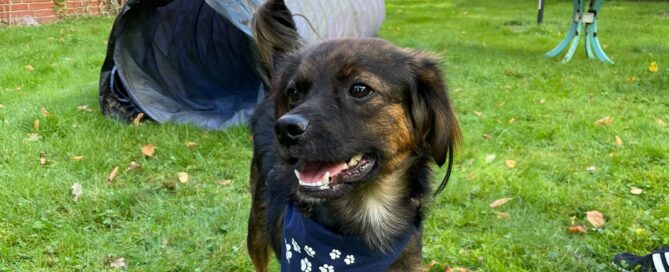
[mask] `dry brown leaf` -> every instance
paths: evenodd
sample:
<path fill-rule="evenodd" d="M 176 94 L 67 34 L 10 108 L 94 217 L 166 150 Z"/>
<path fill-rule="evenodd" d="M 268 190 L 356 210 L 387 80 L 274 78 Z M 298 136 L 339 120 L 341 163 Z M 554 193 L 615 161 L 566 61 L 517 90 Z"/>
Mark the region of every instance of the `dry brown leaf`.
<path fill-rule="evenodd" d="M 40 121 L 39 119 L 35 119 L 33 125 L 34 130 L 39 131 L 40 125 Z"/>
<path fill-rule="evenodd" d="M 600 119 L 596 121 L 595 120 L 595 125 L 598 126 L 607 126 L 612 124 L 613 120 L 611 117 L 607 116 L 605 117 Z"/>
<path fill-rule="evenodd" d="M 446 267 L 445 272 L 468 272 L 470 271 L 466 268 L 460 267 Z"/>
<path fill-rule="evenodd" d="M 127 265 L 125 262 L 125 261 L 124 257 L 117 257 L 119 258 L 114 258 L 110 263 L 110 267 L 112 268 L 119 269 L 123 269 L 127 267 Z"/>
<path fill-rule="evenodd" d="M 192 149 L 197 147 L 197 143 L 196 143 L 192 141 L 188 141 L 187 143 L 186 141 L 186 147 Z"/>
<path fill-rule="evenodd" d="M 113 182 L 113 180 L 117 177 L 119 169 L 119 168 L 117 165 L 108 176 L 107 179 L 108 182 Z"/>
<path fill-rule="evenodd" d="M 473 112 L 476 116 L 481 117 L 483 113 L 478 111 L 473 111 Z"/>
<path fill-rule="evenodd" d="M 490 208 L 496 208 L 501 206 L 505 204 L 509 201 L 513 199 L 514 198 L 501 198 L 496 200 L 490 204 L 489 203 Z"/>
<path fill-rule="evenodd" d="M 595 210 L 586 212 L 587 218 L 588 221 L 596 228 L 602 227 L 606 222 L 606 221 L 602 213 L 598 211 Z"/>
<path fill-rule="evenodd" d="M 506 160 L 505 162 L 506 166 L 510 169 L 514 169 L 516 166 L 516 162 L 513 160 Z"/>
<path fill-rule="evenodd" d="M 663 120 L 658 118 L 657 120 L 656 118 L 656 122 L 658 125 L 663 127 L 666 126 L 666 122 Z"/>
<path fill-rule="evenodd" d="M 623 143 L 622 139 L 618 136 L 616 134 L 615 139 L 615 144 L 619 146 L 622 146 L 623 144 Z"/>
<path fill-rule="evenodd" d="M 429 272 L 432 268 L 437 262 L 437 261 L 433 259 L 429 262 L 431 263 L 426 264 L 423 268 L 423 272 Z"/>
<path fill-rule="evenodd" d="M 77 202 L 82 195 L 83 194 L 83 190 L 81 184 L 79 183 L 74 183 L 71 187 L 71 193 L 75 202 Z"/>
<path fill-rule="evenodd" d="M 568 227 L 567 231 L 572 234 L 580 234 L 585 233 L 587 232 L 587 228 L 583 225 L 581 224 L 577 224 L 579 225 L 572 225 Z"/>
<path fill-rule="evenodd" d="M 142 168 L 141 164 L 138 163 L 134 161 L 130 162 L 127 168 L 128 171 L 131 171 L 136 170 Z"/>
<path fill-rule="evenodd" d="M 594 173 L 596 170 L 596 166 L 592 165 L 594 166 L 590 166 L 586 168 L 586 171 L 590 173 Z"/>
<path fill-rule="evenodd" d="M 135 126 L 139 126 L 141 122 L 145 115 L 144 113 L 140 112 L 133 120 L 133 125 Z"/>
<path fill-rule="evenodd" d="M 217 182 L 219 185 L 226 186 L 231 185 L 233 181 L 234 180 L 228 179 L 222 179 L 224 180 L 220 180 Z"/>
<path fill-rule="evenodd" d="M 496 155 L 494 154 L 487 154 L 485 158 L 486 163 L 490 163 L 496 159 Z"/>
<path fill-rule="evenodd" d="M 484 134 L 480 137 L 484 140 L 490 140 L 492 138 L 491 135 L 487 134 Z"/>
<path fill-rule="evenodd" d="M 47 117 L 51 114 L 50 113 L 46 108 L 42 107 L 40 109 L 41 114 L 45 117 Z"/>
<path fill-rule="evenodd" d="M 41 166 L 45 166 L 47 164 L 46 155 L 44 152 L 40 152 L 40 156 L 39 163 Z"/>
<path fill-rule="evenodd" d="M 631 187 L 630 188 L 630 193 L 634 195 L 639 195 L 644 192 L 643 191 L 643 190 L 639 188 L 633 186 Z"/>
<path fill-rule="evenodd" d="M 155 151 L 155 146 L 152 144 L 148 144 L 144 146 L 143 146 L 141 150 L 142 154 L 146 157 L 151 157 L 154 155 Z"/>
<path fill-rule="evenodd" d="M 495 211 L 497 210 L 493 211 L 497 217 L 497 218 L 504 219 L 511 219 L 511 215 L 509 213 L 497 211 Z"/>
<path fill-rule="evenodd" d="M 177 173 L 178 182 L 183 183 L 187 183 L 189 179 L 189 177 L 188 173 L 184 172 L 181 172 Z"/>
<path fill-rule="evenodd" d="M 84 156 L 75 156 L 71 158 L 73 161 L 80 161 L 85 158 L 84 157 Z"/>
<path fill-rule="evenodd" d="M 1 104 L 0 105 L 0 109 L 3 109 L 7 107 Z"/>
<path fill-rule="evenodd" d="M 25 65 L 24 68 L 26 71 L 31 72 L 35 69 L 34 68 L 32 65 L 28 64 L 29 65 Z"/>

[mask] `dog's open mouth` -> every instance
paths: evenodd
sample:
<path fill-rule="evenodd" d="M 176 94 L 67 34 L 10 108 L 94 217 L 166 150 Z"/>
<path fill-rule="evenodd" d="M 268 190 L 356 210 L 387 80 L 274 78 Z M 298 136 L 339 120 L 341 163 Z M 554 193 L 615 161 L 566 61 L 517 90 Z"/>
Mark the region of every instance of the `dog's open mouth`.
<path fill-rule="evenodd" d="M 371 171 L 376 162 L 374 157 L 362 154 L 358 154 L 344 162 L 330 163 L 311 161 L 305 162 L 302 170 L 294 170 L 299 182 L 300 188 L 309 191 L 318 191 L 331 190 L 335 185 L 358 182 L 364 179 Z"/>

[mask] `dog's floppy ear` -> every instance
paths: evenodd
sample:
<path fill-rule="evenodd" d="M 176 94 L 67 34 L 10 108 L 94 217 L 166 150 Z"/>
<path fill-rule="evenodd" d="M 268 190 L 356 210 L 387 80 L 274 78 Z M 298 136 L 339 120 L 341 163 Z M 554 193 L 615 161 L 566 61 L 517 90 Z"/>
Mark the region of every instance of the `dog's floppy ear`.
<path fill-rule="evenodd" d="M 267 72 L 271 73 L 275 69 L 276 61 L 282 55 L 297 49 L 301 46 L 301 40 L 297 31 L 296 26 L 291 13 L 285 4 L 283 0 L 268 0 L 256 10 L 253 17 L 252 28 L 255 39 L 258 47 L 261 60 L 266 68 Z"/>
<path fill-rule="evenodd" d="M 410 92 L 411 100 L 410 98 L 411 117 L 418 137 L 422 140 L 423 146 L 432 156 L 437 164 L 441 166 L 445 163 L 448 152 L 453 152 L 449 147 L 455 146 L 460 141 L 460 133 L 458 123 L 448 97 L 447 90 L 437 58 L 425 53 L 413 53 L 411 67 L 414 74 L 414 81 Z"/>

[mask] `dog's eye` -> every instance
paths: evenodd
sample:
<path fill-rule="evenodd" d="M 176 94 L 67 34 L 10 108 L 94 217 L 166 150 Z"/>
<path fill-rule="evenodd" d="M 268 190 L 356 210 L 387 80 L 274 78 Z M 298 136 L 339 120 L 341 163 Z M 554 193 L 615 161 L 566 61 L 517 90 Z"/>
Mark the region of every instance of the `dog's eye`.
<path fill-rule="evenodd" d="M 349 91 L 349 93 L 352 97 L 357 98 L 363 98 L 370 95 L 374 92 L 370 87 L 361 83 L 357 83 L 353 85 L 352 85 Z"/>
<path fill-rule="evenodd" d="M 297 89 L 290 87 L 292 88 L 290 88 L 286 90 L 286 94 L 288 98 L 289 103 L 292 104 L 298 103 L 301 99 L 301 95 L 299 91 L 297 91 Z"/>

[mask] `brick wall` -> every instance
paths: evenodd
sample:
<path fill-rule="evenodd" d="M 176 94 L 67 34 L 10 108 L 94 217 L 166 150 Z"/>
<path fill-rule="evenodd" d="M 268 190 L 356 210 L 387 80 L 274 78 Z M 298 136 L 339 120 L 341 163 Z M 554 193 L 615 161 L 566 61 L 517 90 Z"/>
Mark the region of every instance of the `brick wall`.
<path fill-rule="evenodd" d="M 100 0 L 9 0 L 0 0 L 0 25 L 32 25 L 52 22 L 63 16 L 70 15 L 95 15 L 100 14 Z M 57 7 L 54 2 L 65 3 L 62 8 Z"/>

